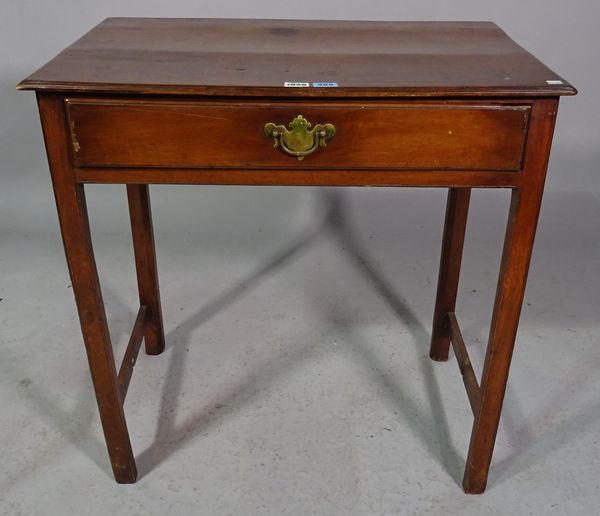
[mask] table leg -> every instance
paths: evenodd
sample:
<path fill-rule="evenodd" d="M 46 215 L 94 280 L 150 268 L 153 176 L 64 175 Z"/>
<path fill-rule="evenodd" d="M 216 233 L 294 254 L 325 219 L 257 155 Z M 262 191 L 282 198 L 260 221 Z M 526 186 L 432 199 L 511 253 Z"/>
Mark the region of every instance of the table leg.
<path fill-rule="evenodd" d="M 130 442 L 120 395 L 110 336 L 107 324 L 91 239 L 83 184 L 76 184 L 68 155 L 69 141 L 62 100 L 58 97 L 46 95 L 38 97 L 42 123 L 53 184 L 63 242 L 77 307 L 101 420 L 115 479 L 120 483 L 135 483 L 137 474 L 135 461 Z"/>
<path fill-rule="evenodd" d="M 473 430 L 463 484 L 466 492 L 479 493 L 484 491 L 496 436 L 517 329 L 533 241 L 535 222 L 530 204 L 540 201 L 515 190 L 512 195 L 510 214 L 493 314 L 488 347 L 481 382 L 481 403 L 479 411 L 475 416 Z"/>
<path fill-rule="evenodd" d="M 144 335 L 146 354 L 155 355 L 162 353 L 165 347 L 165 340 L 162 316 L 153 229 L 149 192 L 148 184 L 129 184 L 127 190 L 137 276 L 140 305 L 147 307 L 145 331 Z"/>
<path fill-rule="evenodd" d="M 557 107 L 557 99 L 538 100 L 533 106 L 528 148 L 524 164 L 524 178 L 522 187 L 513 190 L 489 338 L 481 381 L 481 402 L 475 416 L 463 483 L 465 493 L 481 494 L 485 489 L 499 422 L 517 330 L 542 197 Z"/>
<path fill-rule="evenodd" d="M 448 361 L 450 342 L 450 330 L 447 314 L 455 310 L 462 256 L 467 220 L 471 190 L 470 188 L 450 188 L 448 194 L 440 265 L 432 331 L 430 351 L 430 357 L 437 361 Z"/>

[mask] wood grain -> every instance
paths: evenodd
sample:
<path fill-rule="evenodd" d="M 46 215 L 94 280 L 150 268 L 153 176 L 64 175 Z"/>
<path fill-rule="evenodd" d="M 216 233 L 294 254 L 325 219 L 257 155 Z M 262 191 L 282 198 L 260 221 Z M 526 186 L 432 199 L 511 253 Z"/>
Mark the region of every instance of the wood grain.
<path fill-rule="evenodd" d="M 375 105 L 347 102 L 342 104 L 294 102 L 246 103 L 135 101 L 123 99 L 73 99 L 66 103 L 74 147 L 73 153 L 76 166 L 84 167 L 245 168 L 311 169 L 369 169 L 373 168 L 520 171 L 527 130 L 530 106 L 520 105 L 419 104 L 413 103 Z M 333 123 L 337 132 L 328 145 L 300 161 L 273 147 L 273 141 L 265 135 L 264 127 L 267 122 L 286 125 L 300 113 L 312 124 Z"/>
<path fill-rule="evenodd" d="M 512 40 L 494 24 L 489 22 L 390 22 L 193 19 L 108 18 L 20 84 L 18 88 L 63 91 L 190 95 L 317 97 L 512 96 L 550 96 L 575 94 L 574 88 Z M 337 82 L 338 88 L 285 88 L 285 81 L 318 82 Z M 548 85 L 548 80 L 562 82 Z"/>

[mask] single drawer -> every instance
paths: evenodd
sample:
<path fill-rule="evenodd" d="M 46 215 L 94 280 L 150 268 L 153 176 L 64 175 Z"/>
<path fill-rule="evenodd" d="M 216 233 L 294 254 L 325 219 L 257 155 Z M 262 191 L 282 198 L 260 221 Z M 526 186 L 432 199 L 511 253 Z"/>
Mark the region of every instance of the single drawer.
<path fill-rule="evenodd" d="M 66 100 L 72 139 L 75 165 L 81 167 L 173 168 L 280 169 L 381 169 L 517 171 L 521 169 L 530 109 L 529 105 L 432 103 L 373 103 L 343 102 L 322 104 L 315 102 L 219 102 L 112 99 L 74 99 Z"/>

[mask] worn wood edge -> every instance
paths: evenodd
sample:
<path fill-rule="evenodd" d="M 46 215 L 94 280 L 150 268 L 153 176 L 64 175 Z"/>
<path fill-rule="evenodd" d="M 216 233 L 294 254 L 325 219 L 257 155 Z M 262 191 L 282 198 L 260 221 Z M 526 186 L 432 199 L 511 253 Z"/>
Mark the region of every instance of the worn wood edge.
<path fill-rule="evenodd" d="M 119 371 L 117 378 L 121 399 L 121 403 L 124 403 L 136 361 L 143 341 L 145 328 L 147 317 L 147 307 L 142 304 L 138 312 L 132 331 Z"/>
<path fill-rule="evenodd" d="M 481 390 L 476 376 L 467 350 L 464 341 L 457 319 L 454 312 L 448 312 L 447 316 L 449 324 L 451 342 L 456 356 L 458 365 L 460 370 L 471 407 L 474 415 L 478 414 L 481 402 Z"/>
<path fill-rule="evenodd" d="M 19 91 L 35 90 L 33 91 L 97 93 L 176 95 L 190 95 L 256 97 L 288 97 L 295 98 L 310 97 L 371 98 L 385 97 L 394 98 L 433 98 L 470 96 L 477 97 L 534 97 L 557 96 L 572 96 L 577 94 L 577 90 L 565 81 L 565 85 L 549 87 L 511 88 L 481 87 L 399 87 L 375 87 L 301 88 L 295 89 L 276 86 L 221 86 L 207 85 L 111 84 L 42 81 L 26 78 L 15 87 Z"/>

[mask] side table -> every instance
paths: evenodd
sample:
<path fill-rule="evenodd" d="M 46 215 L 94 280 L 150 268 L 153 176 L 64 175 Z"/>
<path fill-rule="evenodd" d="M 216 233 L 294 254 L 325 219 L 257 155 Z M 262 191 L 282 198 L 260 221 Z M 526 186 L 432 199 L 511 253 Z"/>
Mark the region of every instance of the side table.
<path fill-rule="evenodd" d="M 475 419 L 463 482 L 466 493 L 483 493 L 486 485 L 517 330 L 560 96 L 576 94 L 576 90 L 513 41 L 492 22 L 360 22 L 251 20 L 110 18 L 104 21 L 17 86 L 36 92 L 65 250 L 108 451 L 117 483 L 134 483 L 138 474 L 122 407 L 142 340 L 148 354 L 159 355 L 165 347 L 148 184 L 403 186 L 443 187 L 449 190 L 430 352 L 432 360 L 446 361 L 452 344 Z M 487 352 L 480 381 L 472 367 L 455 313 L 461 259 L 471 188 L 511 188 L 512 196 Z M 122 364 L 115 365 L 91 240 L 84 185 L 90 183 L 127 184 L 139 293 L 140 307 Z"/>

